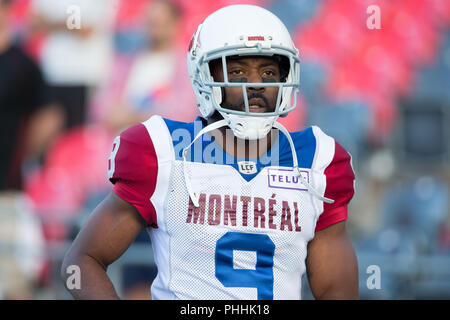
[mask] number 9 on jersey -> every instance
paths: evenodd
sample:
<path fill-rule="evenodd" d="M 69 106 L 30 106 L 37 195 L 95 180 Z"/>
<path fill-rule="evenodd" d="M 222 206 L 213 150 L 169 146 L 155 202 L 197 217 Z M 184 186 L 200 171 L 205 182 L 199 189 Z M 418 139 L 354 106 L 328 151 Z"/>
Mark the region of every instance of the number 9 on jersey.
<path fill-rule="evenodd" d="M 235 232 L 228 232 L 216 242 L 215 261 L 215 274 L 218 280 L 226 287 L 238 287 L 257 288 L 257 296 L 259 300 L 273 300 L 273 261 L 275 246 L 269 236 L 265 234 L 255 234 Z M 256 252 L 256 264 L 255 269 L 235 269 L 233 262 L 233 250 L 252 251 Z"/>

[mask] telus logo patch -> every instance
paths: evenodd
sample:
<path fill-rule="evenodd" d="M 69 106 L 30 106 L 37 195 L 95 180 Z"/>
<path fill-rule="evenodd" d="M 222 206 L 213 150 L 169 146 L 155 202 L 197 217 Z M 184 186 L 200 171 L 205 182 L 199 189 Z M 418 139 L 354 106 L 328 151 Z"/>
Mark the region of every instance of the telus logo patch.
<path fill-rule="evenodd" d="M 268 169 L 268 186 L 273 188 L 290 189 L 298 190 L 307 191 L 306 187 L 302 184 L 300 178 L 294 173 L 293 169 Z M 309 171 L 305 170 L 300 170 L 302 176 L 309 184 Z"/>

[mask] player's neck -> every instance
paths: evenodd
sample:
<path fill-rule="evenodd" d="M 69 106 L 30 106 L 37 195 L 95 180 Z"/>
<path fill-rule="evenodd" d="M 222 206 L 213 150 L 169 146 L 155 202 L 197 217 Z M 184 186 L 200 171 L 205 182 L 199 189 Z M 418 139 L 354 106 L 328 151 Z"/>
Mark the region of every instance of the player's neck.
<path fill-rule="evenodd" d="M 272 145 L 272 141 L 277 138 L 278 134 L 276 130 L 271 130 L 264 138 L 256 140 L 247 140 L 241 139 L 236 137 L 231 129 L 227 126 L 216 129 L 210 132 L 210 134 L 213 138 L 216 143 L 227 153 L 231 155 L 236 158 L 251 158 L 255 159 L 260 157 L 266 154 Z M 215 121 L 208 119 L 208 125 Z"/>

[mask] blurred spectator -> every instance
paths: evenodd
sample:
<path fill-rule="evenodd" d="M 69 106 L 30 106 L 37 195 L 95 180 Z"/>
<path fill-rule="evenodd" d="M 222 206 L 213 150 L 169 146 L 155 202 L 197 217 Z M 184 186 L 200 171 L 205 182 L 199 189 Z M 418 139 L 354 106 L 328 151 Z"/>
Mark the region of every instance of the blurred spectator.
<path fill-rule="evenodd" d="M 2 151 L 0 159 L 0 190 L 20 190 L 22 186 L 21 172 L 23 159 L 38 156 L 45 152 L 47 146 L 61 127 L 62 116 L 57 107 L 50 104 L 46 86 L 39 68 L 24 51 L 12 42 L 11 35 L 8 25 L 8 1 L 2 0 L 0 10 L 0 124 L 0 147 Z"/>
<path fill-rule="evenodd" d="M 98 86 L 103 80 L 110 63 L 112 45 L 111 24 L 116 2 L 112 0 L 60 0 L 56 1 L 48 0 L 33 0 L 33 14 L 32 27 L 36 30 L 46 32 L 46 37 L 41 54 L 41 62 L 45 77 L 50 85 L 52 97 L 63 106 L 66 113 L 66 128 L 84 124 L 86 116 L 86 106 L 89 100 L 91 90 Z"/>
<path fill-rule="evenodd" d="M 19 194 L 0 192 L 0 249 L 0 299 L 34 299 L 43 268 L 44 254 L 44 244 L 42 232 L 38 219 L 33 215 L 28 198 Z"/>
<path fill-rule="evenodd" d="M 0 151 L 0 243 L 2 243 L 0 255 L 0 295 L 5 299 L 21 298 L 19 299 L 31 298 L 32 286 L 37 277 L 39 258 L 33 262 L 30 269 L 28 259 L 39 251 L 42 240 L 40 225 L 33 217 L 28 209 L 27 202 L 22 193 L 22 176 L 21 171 L 25 159 L 44 155 L 47 147 L 59 131 L 62 123 L 62 116 L 58 109 L 50 104 L 46 92 L 46 87 L 38 66 L 17 46 L 13 44 L 9 21 L 9 9 L 10 1 L 0 0 Z"/>
<path fill-rule="evenodd" d="M 184 50 L 180 50 L 177 45 L 177 36 L 181 11 L 175 2 L 167 0 L 154 0 L 147 9 L 145 28 L 145 33 L 148 45 L 144 51 L 139 54 L 132 63 L 128 70 L 114 67 L 110 79 L 111 83 L 106 85 L 108 98 L 102 102 L 103 110 L 97 111 L 98 117 L 110 128 L 115 132 L 120 131 L 131 125 L 145 120 L 153 114 L 164 116 L 176 115 L 177 119 L 191 119 L 196 111 L 193 96 L 187 99 L 182 97 L 190 86 L 186 71 L 185 62 Z M 112 82 L 119 78 L 124 78 L 118 91 L 112 92 L 110 87 Z M 176 109 L 175 106 L 183 101 L 183 110 Z"/>

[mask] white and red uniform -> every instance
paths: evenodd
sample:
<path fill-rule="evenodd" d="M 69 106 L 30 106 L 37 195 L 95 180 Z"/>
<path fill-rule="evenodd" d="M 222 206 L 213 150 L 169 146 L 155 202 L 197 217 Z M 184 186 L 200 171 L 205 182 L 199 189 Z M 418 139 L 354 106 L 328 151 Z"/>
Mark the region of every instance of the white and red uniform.
<path fill-rule="evenodd" d="M 301 278 L 304 273 L 308 242 L 313 238 L 315 232 L 347 218 L 347 206 L 354 193 L 354 175 L 349 154 L 332 138 L 323 133 L 317 126 L 291 134 L 303 176 L 321 195 L 334 200 L 333 204 L 324 203 L 305 190 L 292 171 L 292 154 L 287 139 L 280 133 L 278 142 L 272 146 L 272 151 L 267 154 L 276 160 L 264 165 L 260 159 L 242 159 L 255 166 L 247 166 L 248 172 L 241 172 L 238 167 L 239 160 L 221 152 L 220 147 L 207 135 L 192 146 L 190 153 L 191 161 L 186 162 L 186 169 L 194 191 L 198 195 L 200 207 L 192 205 L 184 180 L 181 150 L 191 142 L 195 135 L 204 125 L 200 118 L 191 123 L 177 122 L 154 116 L 145 122 L 129 128 L 116 138 L 110 160 L 109 178 L 114 185 L 113 191 L 120 197 L 134 206 L 148 223 L 158 274 L 152 285 L 151 291 L 153 299 L 301 299 Z M 210 155 L 216 163 L 210 163 Z M 228 162 L 220 162 L 222 157 Z"/>

